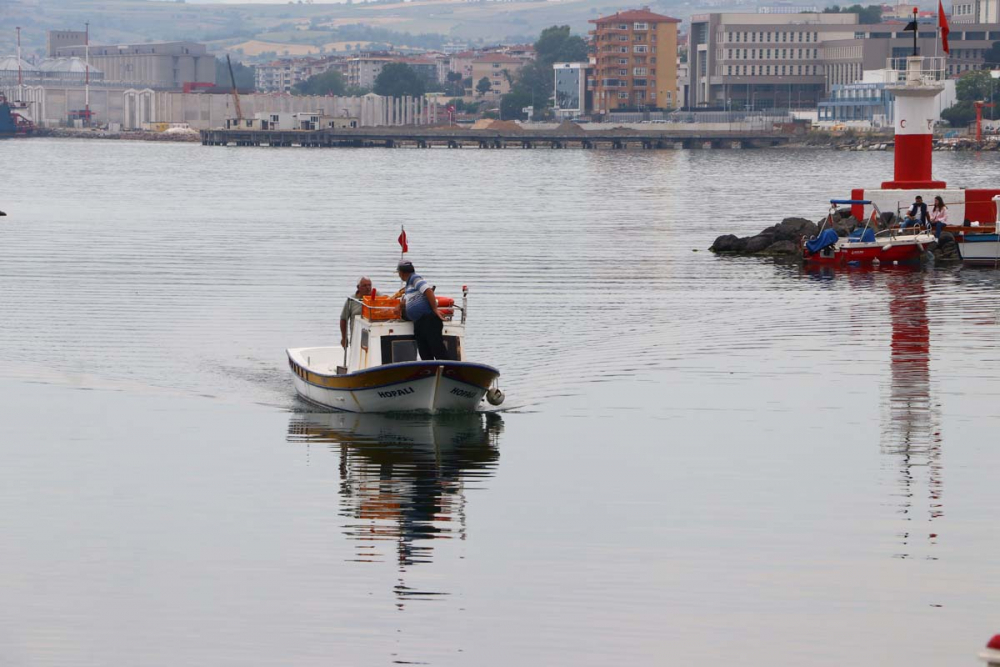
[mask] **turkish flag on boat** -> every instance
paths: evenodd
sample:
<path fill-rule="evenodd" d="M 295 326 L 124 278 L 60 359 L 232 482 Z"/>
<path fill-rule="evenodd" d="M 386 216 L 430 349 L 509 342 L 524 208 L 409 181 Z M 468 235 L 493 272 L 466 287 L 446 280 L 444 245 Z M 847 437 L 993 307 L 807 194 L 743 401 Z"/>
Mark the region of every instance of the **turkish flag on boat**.
<path fill-rule="evenodd" d="M 948 39 L 948 37 L 950 30 L 947 19 L 943 7 L 942 0 L 939 0 L 938 26 L 939 26 L 941 32 L 942 46 L 943 50 L 946 54 L 950 54 Z"/>
<path fill-rule="evenodd" d="M 408 252 L 408 247 L 406 234 L 404 228 L 398 238 L 398 242 L 402 249 L 402 253 Z"/>

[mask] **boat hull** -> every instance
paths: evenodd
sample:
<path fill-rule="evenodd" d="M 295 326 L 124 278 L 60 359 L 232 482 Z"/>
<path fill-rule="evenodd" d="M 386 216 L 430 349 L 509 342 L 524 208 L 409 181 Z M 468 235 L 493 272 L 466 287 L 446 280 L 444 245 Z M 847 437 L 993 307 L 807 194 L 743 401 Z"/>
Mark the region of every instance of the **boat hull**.
<path fill-rule="evenodd" d="M 996 266 L 1000 265 L 1000 237 L 996 234 L 978 234 L 974 235 L 965 235 L 963 240 L 958 244 L 963 263 L 973 265 L 983 265 Z"/>
<path fill-rule="evenodd" d="M 499 375 L 498 369 L 482 364 L 451 361 L 423 361 L 388 364 L 348 374 L 328 374 L 309 367 L 306 360 L 299 358 L 295 350 L 288 350 L 288 358 L 294 386 L 299 396 L 308 402 L 334 410 L 362 413 L 420 412 L 430 413 L 475 411 L 489 388 Z"/>
<path fill-rule="evenodd" d="M 804 252 L 804 260 L 808 263 L 839 266 L 858 265 L 872 265 L 876 260 L 881 264 L 895 264 L 918 263 L 923 255 L 926 247 L 922 242 L 906 241 L 886 244 L 876 243 L 850 243 L 815 253 Z"/>

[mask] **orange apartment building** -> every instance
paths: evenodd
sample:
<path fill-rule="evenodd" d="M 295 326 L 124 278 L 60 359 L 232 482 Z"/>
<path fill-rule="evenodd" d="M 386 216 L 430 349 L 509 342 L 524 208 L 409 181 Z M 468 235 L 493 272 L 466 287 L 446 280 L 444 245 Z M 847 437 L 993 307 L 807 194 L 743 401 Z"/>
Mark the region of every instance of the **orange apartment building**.
<path fill-rule="evenodd" d="M 591 21 L 597 27 L 592 31 L 595 62 L 593 105 L 595 113 L 605 113 L 619 109 L 662 109 L 680 106 L 683 101 L 675 99 L 677 92 L 677 33 L 680 20 L 644 9 L 621 12 Z"/>

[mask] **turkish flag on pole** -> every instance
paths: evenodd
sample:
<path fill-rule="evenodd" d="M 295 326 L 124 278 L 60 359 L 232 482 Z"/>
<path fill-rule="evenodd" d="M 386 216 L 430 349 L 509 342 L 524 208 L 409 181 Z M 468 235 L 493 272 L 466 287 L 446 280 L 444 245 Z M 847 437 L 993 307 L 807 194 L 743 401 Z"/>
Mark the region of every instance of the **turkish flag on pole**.
<path fill-rule="evenodd" d="M 946 16 L 943 7 L 942 0 L 939 1 L 938 25 L 941 31 L 942 47 L 946 54 L 950 54 L 948 39 L 948 37 L 950 30 Z"/>
<path fill-rule="evenodd" d="M 407 239 L 405 231 L 405 228 L 401 228 L 401 233 L 398 238 L 398 242 L 402 249 L 402 253 L 408 252 L 408 248 Z"/>

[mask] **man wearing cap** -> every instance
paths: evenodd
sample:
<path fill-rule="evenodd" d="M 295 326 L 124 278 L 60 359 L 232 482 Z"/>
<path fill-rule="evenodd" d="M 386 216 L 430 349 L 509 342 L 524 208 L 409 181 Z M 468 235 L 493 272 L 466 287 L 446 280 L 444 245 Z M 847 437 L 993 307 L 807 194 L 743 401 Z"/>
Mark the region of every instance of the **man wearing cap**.
<path fill-rule="evenodd" d="M 443 340 L 443 315 L 438 307 L 434 291 L 421 276 L 417 275 L 411 262 L 405 259 L 400 261 L 397 268 L 399 276 L 405 283 L 403 290 L 403 299 L 405 318 L 412 321 L 419 353 L 422 360 L 449 360 L 449 355 Z"/>
<path fill-rule="evenodd" d="M 370 296 L 372 291 L 372 283 L 370 279 L 364 276 L 359 279 L 357 285 L 357 289 L 352 298 L 348 298 L 345 302 L 340 318 L 341 346 L 346 349 L 348 344 L 348 332 L 353 326 L 353 322 L 354 318 L 362 313 L 362 304 L 358 302 L 365 296 Z"/>

